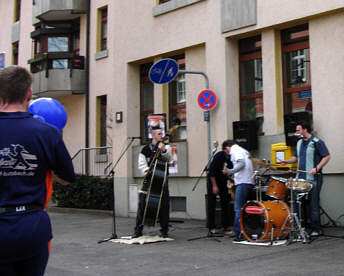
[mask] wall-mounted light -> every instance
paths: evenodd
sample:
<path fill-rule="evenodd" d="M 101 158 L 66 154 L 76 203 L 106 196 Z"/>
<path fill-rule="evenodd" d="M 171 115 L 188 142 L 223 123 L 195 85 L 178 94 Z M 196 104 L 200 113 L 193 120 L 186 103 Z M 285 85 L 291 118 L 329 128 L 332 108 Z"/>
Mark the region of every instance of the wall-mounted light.
<path fill-rule="evenodd" d="M 115 119 L 117 123 L 121 123 L 123 120 L 123 112 L 116 112 L 115 117 L 116 115 Z"/>

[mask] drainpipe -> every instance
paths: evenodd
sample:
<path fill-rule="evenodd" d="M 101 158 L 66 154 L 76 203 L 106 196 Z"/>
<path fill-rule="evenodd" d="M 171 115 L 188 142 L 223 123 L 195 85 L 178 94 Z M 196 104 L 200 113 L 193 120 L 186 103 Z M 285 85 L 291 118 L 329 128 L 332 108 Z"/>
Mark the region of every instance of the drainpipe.
<path fill-rule="evenodd" d="M 90 24 L 91 4 L 91 0 L 88 0 L 87 16 L 86 37 L 86 87 L 85 108 L 86 113 L 85 116 L 85 148 L 89 148 L 89 112 L 90 90 L 90 68 L 89 70 L 90 64 Z M 89 171 L 89 160 L 88 151 L 86 151 L 85 165 L 86 175 L 88 175 Z"/>

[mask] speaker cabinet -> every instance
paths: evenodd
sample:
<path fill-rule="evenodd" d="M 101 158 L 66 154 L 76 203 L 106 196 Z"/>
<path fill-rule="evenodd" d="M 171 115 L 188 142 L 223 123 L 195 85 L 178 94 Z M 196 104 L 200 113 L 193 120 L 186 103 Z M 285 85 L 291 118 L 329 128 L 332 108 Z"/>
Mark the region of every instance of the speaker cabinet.
<path fill-rule="evenodd" d="M 222 228 L 223 227 L 222 222 L 222 216 L 221 211 L 222 211 L 220 198 L 217 197 L 216 199 L 215 218 L 215 228 L 218 229 Z M 229 226 L 233 226 L 234 224 L 235 213 L 234 212 L 234 200 L 233 198 L 231 202 L 230 200 L 228 207 L 229 219 Z M 206 212 L 206 225 L 207 229 L 209 227 L 208 222 L 208 215 L 209 217 L 208 210 L 208 195 L 206 194 L 205 193 Z"/>
<path fill-rule="evenodd" d="M 249 120 L 247 121 L 237 121 L 233 122 L 233 137 L 234 139 L 239 145 L 247 150 L 254 150 L 258 148 L 258 140 L 257 136 L 258 124 L 256 120 Z"/>
<path fill-rule="evenodd" d="M 286 143 L 289 146 L 295 146 L 297 142 L 298 138 L 294 135 L 296 131 L 296 127 L 299 122 L 301 121 L 305 121 L 309 123 L 310 123 L 310 116 L 308 112 L 298 112 L 296 113 L 295 113 L 284 115 L 284 127 Z"/>

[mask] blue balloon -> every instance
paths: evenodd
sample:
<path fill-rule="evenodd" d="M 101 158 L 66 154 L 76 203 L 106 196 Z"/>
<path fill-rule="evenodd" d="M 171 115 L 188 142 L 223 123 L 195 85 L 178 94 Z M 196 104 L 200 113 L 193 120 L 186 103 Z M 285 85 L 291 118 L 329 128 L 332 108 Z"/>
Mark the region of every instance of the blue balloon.
<path fill-rule="evenodd" d="M 56 100 L 52 98 L 39 98 L 37 99 L 32 101 L 29 106 L 28 111 L 35 115 L 34 116 L 34 117 L 56 127 L 60 130 L 62 130 L 66 124 L 67 120 L 67 114 L 65 109 L 61 103 Z"/>

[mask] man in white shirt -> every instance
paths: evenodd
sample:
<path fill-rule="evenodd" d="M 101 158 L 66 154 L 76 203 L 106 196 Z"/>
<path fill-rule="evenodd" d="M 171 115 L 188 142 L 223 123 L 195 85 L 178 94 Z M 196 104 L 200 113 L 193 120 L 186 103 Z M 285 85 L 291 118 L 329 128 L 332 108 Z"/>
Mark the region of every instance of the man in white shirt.
<path fill-rule="evenodd" d="M 241 233 L 240 226 L 240 215 L 241 209 L 246 202 L 248 194 L 252 190 L 253 186 L 253 168 L 251 160 L 249 159 L 250 155 L 248 151 L 238 145 L 232 140 L 227 140 L 227 149 L 231 157 L 231 162 L 234 164 L 232 169 L 225 168 L 223 171 L 224 174 L 229 176 L 234 175 L 235 192 L 234 209 L 235 213 L 234 226 L 232 233 L 233 236 L 235 236 L 235 241 L 239 241 L 243 240 Z"/>

